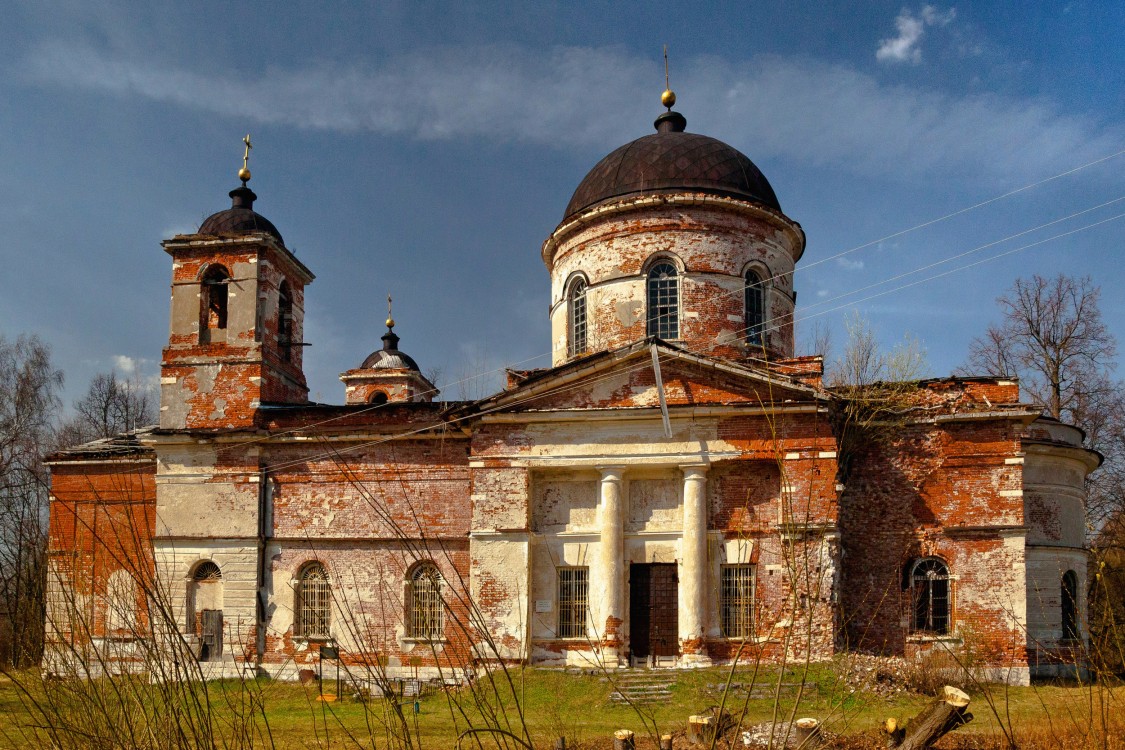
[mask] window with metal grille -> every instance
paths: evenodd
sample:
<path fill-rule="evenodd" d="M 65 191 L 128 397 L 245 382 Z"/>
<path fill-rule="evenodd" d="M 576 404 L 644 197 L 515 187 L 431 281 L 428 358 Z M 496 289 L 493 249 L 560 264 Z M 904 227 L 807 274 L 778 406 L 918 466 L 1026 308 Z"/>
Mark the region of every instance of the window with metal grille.
<path fill-rule="evenodd" d="M 430 640 L 437 640 L 443 638 L 444 628 L 443 605 L 441 589 L 442 579 L 437 567 L 431 563 L 423 563 L 416 567 L 410 576 L 409 585 L 407 621 L 408 629 L 407 637 Z"/>
<path fill-rule="evenodd" d="M 753 636 L 754 566 L 749 564 L 722 565 L 721 572 L 720 606 L 721 612 L 721 625 L 724 638 L 744 638 Z"/>
<path fill-rule="evenodd" d="M 1078 586 L 1077 575 L 1073 570 L 1069 570 L 1062 576 L 1061 595 L 1062 640 L 1078 640 L 1080 635 L 1078 617 L 1078 602 L 1077 598 Z"/>
<path fill-rule="evenodd" d="M 296 617 L 297 633 L 308 638 L 330 638 L 330 632 L 332 597 L 330 582 L 323 566 L 319 563 L 311 563 L 303 567 L 298 577 Z"/>
<path fill-rule="evenodd" d="M 559 638 L 584 638 L 587 634 L 588 600 L 588 567 L 562 567 L 558 569 L 558 627 L 557 634 Z"/>
<path fill-rule="evenodd" d="M 193 580 L 198 581 L 220 580 L 222 576 L 220 568 L 214 562 L 208 561 L 204 561 L 198 565 L 193 574 Z"/>
<path fill-rule="evenodd" d="M 916 561 L 911 573 L 911 584 L 913 605 L 912 628 L 915 632 L 922 632 L 940 635 L 949 633 L 950 628 L 951 596 L 951 582 L 948 567 L 943 561 L 935 558 L 927 558 Z"/>
<path fill-rule="evenodd" d="M 760 346 L 764 343 L 765 323 L 765 306 L 764 283 L 760 275 L 755 270 L 751 270 L 746 273 L 745 280 L 745 335 L 747 343 Z"/>
<path fill-rule="evenodd" d="M 584 279 L 579 278 L 572 284 L 569 297 L 569 356 L 574 356 L 584 353 L 587 348 L 587 306 L 586 302 L 587 284 Z"/>
<path fill-rule="evenodd" d="M 647 317 L 647 335 L 669 340 L 679 338 L 678 318 L 679 301 L 678 275 L 675 266 L 667 262 L 657 263 L 649 272 L 647 283 L 648 310 Z"/>

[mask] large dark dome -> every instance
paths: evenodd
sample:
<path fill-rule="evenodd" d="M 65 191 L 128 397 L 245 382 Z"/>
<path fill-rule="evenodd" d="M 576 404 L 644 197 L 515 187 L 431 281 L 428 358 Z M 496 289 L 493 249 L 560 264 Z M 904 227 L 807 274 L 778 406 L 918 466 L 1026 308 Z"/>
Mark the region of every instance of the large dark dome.
<path fill-rule="evenodd" d="M 713 194 L 749 200 L 780 211 L 780 205 L 767 179 L 748 157 L 722 141 L 703 135 L 683 132 L 685 121 L 678 113 L 668 112 L 656 120 L 657 133 L 639 138 L 615 150 L 599 162 L 580 183 L 566 209 L 564 220 L 581 211 L 607 200 L 633 194 L 689 191 Z"/>
<path fill-rule="evenodd" d="M 257 197 L 255 193 L 244 185 L 231 191 L 232 207 L 209 216 L 200 226 L 198 234 L 218 235 L 248 233 L 266 233 L 276 238 L 280 244 L 284 244 L 281 234 L 270 221 L 253 210 L 253 202 Z"/>

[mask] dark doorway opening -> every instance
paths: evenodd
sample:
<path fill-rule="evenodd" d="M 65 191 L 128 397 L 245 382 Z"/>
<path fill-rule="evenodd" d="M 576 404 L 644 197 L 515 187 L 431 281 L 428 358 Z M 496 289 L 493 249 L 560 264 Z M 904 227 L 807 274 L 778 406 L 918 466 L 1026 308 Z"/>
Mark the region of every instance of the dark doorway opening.
<path fill-rule="evenodd" d="M 634 564 L 630 568 L 630 646 L 633 659 L 653 662 L 658 657 L 676 657 L 679 652 L 678 625 L 678 587 L 677 566 L 673 564 Z"/>

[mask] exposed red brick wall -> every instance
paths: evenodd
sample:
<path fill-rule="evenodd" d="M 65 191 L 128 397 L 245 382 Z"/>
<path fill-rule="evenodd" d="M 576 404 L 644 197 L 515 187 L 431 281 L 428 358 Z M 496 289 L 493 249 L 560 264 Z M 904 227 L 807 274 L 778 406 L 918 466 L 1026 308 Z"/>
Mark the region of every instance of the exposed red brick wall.
<path fill-rule="evenodd" d="M 89 636 L 122 635 L 106 631 L 106 592 L 108 579 L 115 571 L 124 570 L 138 582 L 136 607 L 139 627 L 143 629 L 147 616 L 146 588 L 151 588 L 154 570 L 152 540 L 155 522 L 155 461 L 150 457 L 140 462 L 107 460 L 72 464 L 59 463 L 52 466 L 52 478 L 48 552 L 57 580 L 47 582 L 49 587 L 64 586 L 55 593 L 72 603 L 89 596 Z M 87 634 L 79 629 L 70 636 L 82 638 Z M 63 623 L 54 623 L 58 629 Z"/>
<path fill-rule="evenodd" d="M 1005 464 L 1005 460 L 1019 453 L 1020 420 L 998 419 L 901 426 L 883 441 L 873 441 L 861 447 L 853 463 L 841 501 L 841 529 L 844 553 L 841 591 L 845 638 L 850 645 L 865 650 L 908 655 L 927 648 L 929 642 L 909 634 L 910 602 L 904 579 L 905 566 L 918 557 L 937 556 L 945 560 L 953 577 L 953 633 L 992 663 L 1022 664 L 1026 635 L 1012 619 L 1025 615 L 1020 610 L 1024 584 L 1022 545 L 1005 543 L 1006 537 L 1024 523 L 1020 465 Z"/>

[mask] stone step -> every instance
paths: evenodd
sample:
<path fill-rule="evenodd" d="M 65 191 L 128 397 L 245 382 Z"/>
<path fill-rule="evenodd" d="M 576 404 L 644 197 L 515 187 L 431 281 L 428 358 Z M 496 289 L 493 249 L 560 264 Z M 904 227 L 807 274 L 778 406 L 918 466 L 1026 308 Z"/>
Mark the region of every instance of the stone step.
<path fill-rule="evenodd" d="M 614 691 L 610 696 L 611 701 L 617 703 L 643 703 L 666 702 L 671 699 L 672 693 L 665 690 L 661 691 L 647 692 L 638 694 L 627 691 L 626 692 Z"/>

